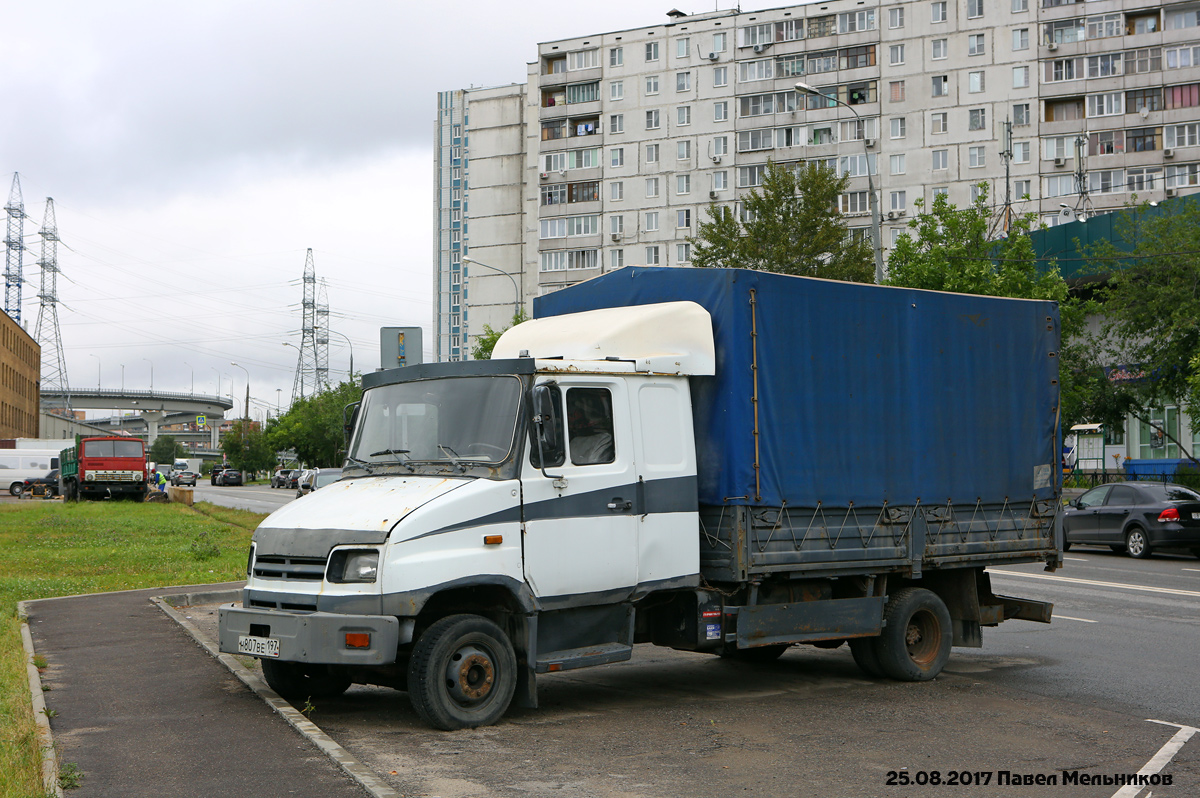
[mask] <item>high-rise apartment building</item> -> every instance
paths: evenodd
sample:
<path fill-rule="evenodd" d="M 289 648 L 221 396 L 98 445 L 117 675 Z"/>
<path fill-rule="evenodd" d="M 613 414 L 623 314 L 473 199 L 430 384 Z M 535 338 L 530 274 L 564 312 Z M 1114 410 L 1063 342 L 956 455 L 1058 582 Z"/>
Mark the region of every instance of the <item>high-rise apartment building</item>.
<path fill-rule="evenodd" d="M 959 207 L 970 202 L 983 182 L 997 211 L 1034 212 L 1047 224 L 1119 208 L 1133 198 L 1159 200 L 1200 185 L 1200 3 L 1166 3 L 1149 0 L 898 0 L 837 0 L 751 12 L 731 10 L 692 15 L 672 12 L 663 24 L 539 44 L 524 87 L 442 93 L 439 105 L 439 192 L 461 190 L 461 206 L 438 194 L 438 359 L 453 359 L 484 324 L 507 326 L 515 293 L 523 301 L 627 264 L 688 265 L 691 254 L 687 242 L 713 202 L 735 205 L 742 194 L 760 185 L 766 163 L 821 162 L 852 179 L 840 205 L 854 234 L 870 235 L 869 169 L 879 194 L 883 252 L 889 252 L 918 204 L 944 192 Z M 447 125 L 461 124 L 462 139 L 444 136 Z"/>

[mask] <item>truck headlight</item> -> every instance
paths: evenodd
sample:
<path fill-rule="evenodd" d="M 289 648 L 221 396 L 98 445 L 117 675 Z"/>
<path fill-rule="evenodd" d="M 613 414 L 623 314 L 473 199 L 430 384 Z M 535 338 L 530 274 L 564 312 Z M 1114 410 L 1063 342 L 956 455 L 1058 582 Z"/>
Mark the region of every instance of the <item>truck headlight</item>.
<path fill-rule="evenodd" d="M 379 554 L 378 550 L 344 550 L 335 552 L 331 558 L 327 574 L 328 581 L 336 583 L 370 583 L 376 581 L 378 569 Z"/>

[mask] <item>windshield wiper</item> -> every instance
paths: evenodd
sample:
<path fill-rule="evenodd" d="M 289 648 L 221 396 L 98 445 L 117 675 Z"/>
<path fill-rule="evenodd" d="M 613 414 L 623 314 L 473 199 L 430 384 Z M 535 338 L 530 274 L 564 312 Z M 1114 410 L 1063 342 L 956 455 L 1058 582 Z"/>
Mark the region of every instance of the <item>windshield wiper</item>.
<path fill-rule="evenodd" d="M 368 456 L 374 457 L 387 454 L 404 456 L 403 460 L 396 458 L 395 463 L 406 466 L 410 472 L 413 471 L 412 458 L 408 456 L 410 451 L 407 449 L 395 449 L 387 448 L 372 453 Z"/>
<path fill-rule="evenodd" d="M 373 473 L 372 464 L 354 457 L 348 456 L 347 455 L 346 460 L 357 466 L 361 467 L 369 473 Z"/>
<path fill-rule="evenodd" d="M 460 470 L 460 472 L 465 472 L 466 468 L 461 464 L 459 455 L 451 447 L 442 444 L 438 444 L 438 449 L 445 453 L 447 453 L 454 467 Z"/>

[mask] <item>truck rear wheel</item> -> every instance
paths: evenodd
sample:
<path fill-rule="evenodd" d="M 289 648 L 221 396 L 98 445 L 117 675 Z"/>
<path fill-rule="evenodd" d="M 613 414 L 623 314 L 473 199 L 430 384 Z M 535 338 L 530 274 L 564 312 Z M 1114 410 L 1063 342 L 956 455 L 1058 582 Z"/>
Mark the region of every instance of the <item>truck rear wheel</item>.
<path fill-rule="evenodd" d="M 886 676 L 902 681 L 926 681 L 935 678 L 941 671 L 949 658 L 952 640 L 950 616 L 945 604 L 935 593 L 927 589 L 910 587 L 901 590 L 890 597 L 884 612 L 884 629 L 875 642 L 874 651 L 881 669 Z"/>
<path fill-rule="evenodd" d="M 849 646 L 855 662 L 862 671 L 872 678 L 882 678 L 884 674 L 875 652 L 875 645 L 878 638 L 870 637 L 854 638 L 849 640 Z"/>
<path fill-rule="evenodd" d="M 325 665 L 318 665 L 263 659 L 262 664 L 263 675 L 269 686 L 282 697 L 290 699 L 329 698 L 338 696 L 345 692 L 351 684 L 351 680 Z"/>
<path fill-rule="evenodd" d="M 507 635 L 492 621 L 478 615 L 460 614 L 441 619 L 423 633 L 413 648 L 408 671 L 408 691 L 413 708 L 426 723 L 444 731 L 492 724 L 500 719 L 509 706 L 516 687 L 516 656 Z"/>

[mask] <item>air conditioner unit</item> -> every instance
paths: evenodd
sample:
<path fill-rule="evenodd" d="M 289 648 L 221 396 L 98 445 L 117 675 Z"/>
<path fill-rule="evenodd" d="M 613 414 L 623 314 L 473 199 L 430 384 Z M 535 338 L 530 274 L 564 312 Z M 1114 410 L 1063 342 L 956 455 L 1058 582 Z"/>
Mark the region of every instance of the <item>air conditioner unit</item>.
<path fill-rule="evenodd" d="M 543 172 L 541 173 L 540 174 L 540 179 L 545 180 L 549 178 L 550 174 L 547 172 Z"/>
<path fill-rule="evenodd" d="M 754 53 L 758 54 L 764 52 L 768 45 L 764 44 L 757 44 L 752 47 Z"/>
<path fill-rule="evenodd" d="M 710 200 L 714 200 L 718 198 L 718 193 L 714 190 L 710 190 L 709 195 Z"/>
<path fill-rule="evenodd" d="M 896 217 L 896 212 L 894 211 L 888 211 L 885 217 L 889 220 L 894 220 Z"/>
<path fill-rule="evenodd" d="M 1059 157 L 1054 159 L 1054 167 L 1061 167 L 1065 166 L 1065 158 Z"/>
<path fill-rule="evenodd" d="M 1048 45 L 1048 50 L 1052 52 L 1057 51 L 1058 47 L 1058 42 L 1050 42 Z"/>
<path fill-rule="evenodd" d="M 617 242 L 621 240 L 622 236 L 620 233 L 611 233 L 611 239 L 613 242 Z"/>
<path fill-rule="evenodd" d="M 722 159 L 720 155 L 715 155 L 711 157 L 713 163 L 716 164 L 720 164 Z"/>
<path fill-rule="evenodd" d="M 897 211 L 896 210 L 897 217 L 901 217 L 906 215 L 906 211 L 905 209 L 901 209 Z"/>
<path fill-rule="evenodd" d="M 707 59 L 711 61 L 717 61 L 719 58 L 719 54 L 715 52 L 711 52 L 707 54 Z"/>
<path fill-rule="evenodd" d="M 1172 188 L 1168 188 L 1165 190 L 1165 194 L 1168 198 L 1176 196 L 1176 189 Z"/>
<path fill-rule="evenodd" d="M 1163 158 L 1174 158 L 1174 149 L 1168 148 L 1163 150 Z"/>
<path fill-rule="evenodd" d="M 874 147 L 876 142 L 875 139 L 869 138 L 864 140 L 865 147 L 870 148 Z"/>

